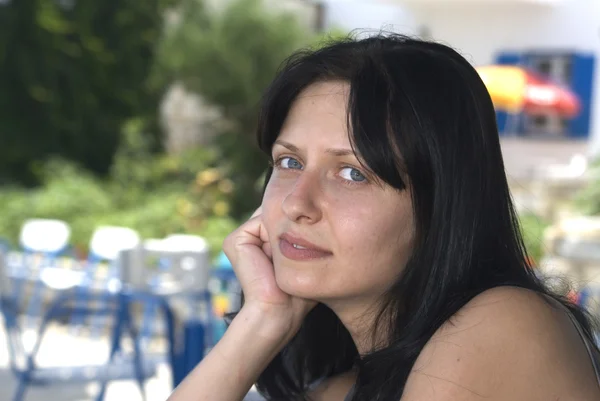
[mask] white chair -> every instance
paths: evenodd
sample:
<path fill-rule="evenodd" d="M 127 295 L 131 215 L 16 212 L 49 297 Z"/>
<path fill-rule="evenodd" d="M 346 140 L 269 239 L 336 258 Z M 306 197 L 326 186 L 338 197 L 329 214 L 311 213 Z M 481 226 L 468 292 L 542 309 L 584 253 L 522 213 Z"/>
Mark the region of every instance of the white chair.
<path fill-rule="evenodd" d="M 209 247 L 207 241 L 202 237 L 194 235 L 180 234 L 173 234 L 166 237 L 163 241 L 164 246 L 168 248 L 171 252 L 184 252 L 189 251 L 194 252 L 205 253 L 209 251 Z"/>
<path fill-rule="evenodd" d="M 195 292 L 207 290 L 210 271 L 210 257 L 208 244 L 204 238 L 192 235 L 176 234 L 167 237 L 161 240 L 155 239 L 149 239 L 127 251 L 121 252 L 121 277 L 123 282 L 139 290 L 145 290 L 157 292 L 174 293 Z"/>
<path fill-rule="evenodd" d="M 208 288 L 211 270 L 209 248 L 205 239 L 199 236 L 178 234 L 169 236 L 161 240 L 154 239 L 146 240 L 136 248 L 121 252 L 121 281 L 130 288 L 143 293 L 152 293 L 159 296 L 169 298 L 170 303 L 184 320 L 201 320 L 209 333 L 212 322 L 210 295 Z M 156 335 L 165 330 L 157 325 L 160 320 L 156 318 L 158 305 L 154 302 L 146 302 L 143 309 L 140 333 L 140 341 L 143 348 Z"/>
<path fill-rule="evenodd" d="M 17 279 L 13 287 L 13 298 L 20 304 L 26 305 L 26 320 L 25 327 L 35 326 L 35 321 L 41 316 L 45 295 L 48 289 L 61 290 L 78 284 L 82 277 L 75 272 L 59 267 L 57 263 L 58 257 L 68 248 L 71 232 L 69 225 L 64 221 L 53 219 L 30 219 L 25 221 L 21 228 L 19 240 L 23 255 L 10 270 L 12 275 Z M 25 287 L 31 287 L 29 299 L 24 299 L 26 295 Z"/>
<path fill-rule="evenodd" d="M 80 284 L 83 277 L 80 272 L 69 270 L 55 266 L 56 257 L 65 251 L 68 247 L 71 234 L 71 230 L 69 226 L 66 222 L 60 220 L 46 219 L 29 219 L 23 225 L 20 234 L 20 244 L 24 251 L 29 257 L 24 258 L 23 263 L 27 265 L 30 269 L 36 270 L 37 278 L 48 287 L 55 290 L 64 290 Z M 30 254 L 36 254 L 42 258 L 42 264 L 34 267 L 36 258 Z"/>
<path fill-rule="evenodd" d="M 90 243 L 90 257 L 96 260 L 115 261 L 122 250 L 131 249 L 137 246 L 141 241 L 139 234 L 131 228 L 115 226 L 100 226 L 93 233 Z"/>
<path fill-rule="evenodd" d="M 71 234 L 71 230 L 67 223 L 61 220 L 43 219 L 29 219 L 23 225 L 20 234 L 20 244 L 24 251 L 34 253 L 40 253 L 48 255 L 57 255 L 67 249 Z"/>
<path fill-rule="evenodd" d="M 132 249 L 140 243 L 140 236 L 136 231 L 128 227 L 112 226 L 99 226 L 94 231 L 90 240 L 89 250 L 81 285 L 75 294 L 78 304 L 85 304 L 91 302 L 93 291 L 104 291 L 116 295 L 121 289 L 121 285 L 118 258 L 120 251 L 128 249 Z M 90 326 L 92 338 L 100 335 L 111 328 L 107 327 L 111 322 L 105 313 L 95 315 L 91 312 L 88 316 L 82 315 L 74 315 L 70 322 L 72 333 L 78 333 L 83 326 Z M 102 310 L 106 305 L 101 302 L 89 306 Z"/>

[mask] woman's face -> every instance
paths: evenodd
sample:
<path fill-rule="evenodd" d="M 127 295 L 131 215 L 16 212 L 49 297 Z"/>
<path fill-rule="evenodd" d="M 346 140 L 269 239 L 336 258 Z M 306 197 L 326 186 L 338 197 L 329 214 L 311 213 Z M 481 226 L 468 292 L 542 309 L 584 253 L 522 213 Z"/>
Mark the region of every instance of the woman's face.
<path fill-rule="evenodd" d="M 322 302 L 355 299 L 376 299 L 394 283 L 410 255 L 414 229 L 411 195 L 408 190 L 400 191 L 375 181 L 359 163 L 350 146 L 346 122 L 349 85 L 341 82 L 322 82 L 308 87 L 296 100 L 291 109 L 272 151 L 275 166 L 263 199 L 263 218 L 273 250 L 273 259 L 277 283 L 282 290 L 292 295 Z"/>

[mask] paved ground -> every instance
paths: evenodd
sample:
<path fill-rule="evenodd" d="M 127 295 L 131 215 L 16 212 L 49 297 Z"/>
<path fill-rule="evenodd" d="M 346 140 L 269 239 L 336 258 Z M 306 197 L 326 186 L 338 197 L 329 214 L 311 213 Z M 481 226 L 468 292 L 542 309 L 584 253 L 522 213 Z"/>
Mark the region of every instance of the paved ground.
<path fill-rule="evenodd" d="M 108 348 L 104 341 L 91 341 L 87 339 L 82 339 L 69 334 L 64 330 L 57 328 L 50 331 L 45 345 L 40 349 L 39 358 L 39 366 L 63 366 L 92 364 L 104 361 L 108 352 Z M 92 401 L 97 393 L 98 386 L 95 382 L 87 384 L 63 384 L 37 388 L 33 387 L 28 391 L 25 400 L 30 401 Z M 5 331 L 0 329 L 0 401 L 11 401 L 13 393 L 16 387 L 16 381 L 9 368 L 6 335 Z M 145 390 L 147 401 L 165 401 L 171 392 L 171 376 L 169 367 L 165 364 L 158 367 L 158 375 L 147 382 Z M 109 385 L 105 400 L 110 401 L 137 401 L 142 399 L 138 389 L 133 381 L 118 381 Z M 247 397 L 247 401 L 256 401 L 262 399 L 254 392 Z M 25 341 L 30 338 L 32 333 L 25 333 Z"/>
<path fill-rule="evenodd" d="M 41 367 L 79 365 L 100 363 L 105 359 L 108 352 L 108 347 L 104 342 L 85 340 L 78 338 L 59 329 L 54 329 L 49 332 L 47 340 L 40 350 L 38 362 Z M 92 400 L 98 388 L 97 384 L 92 383 L 84 385 L 76 384 L 55 385 L 37 388 L 33 387 L 27 394 L 26 400 L 31 401 L 85 401 Z M 6 332 L 0 331 L 0 401 L 10 401 L 17 382 L 8 367 L 8 352 L 6 344 Z M 157 377 L 149 380 L 146 386 L 147 401 L 165 401 L 170 392 L 170 372 L 167 365 L 159 366 Z M 129 400 L 134 401 L 143 399 L 133 381 L 119 381 L 109 385 L 106 400 L 111 401 Z M 25 333 L 25 339 L 31 338 L 31 333 Z"/>

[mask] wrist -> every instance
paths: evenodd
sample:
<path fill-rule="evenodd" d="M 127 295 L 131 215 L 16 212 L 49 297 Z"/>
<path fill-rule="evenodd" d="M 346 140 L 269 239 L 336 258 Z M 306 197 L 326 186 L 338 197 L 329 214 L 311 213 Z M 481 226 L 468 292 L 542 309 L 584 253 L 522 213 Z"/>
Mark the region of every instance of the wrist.
<path fill-rule="evenodd" d="M 272 307 L 251 303 L 246 303 L 231 324 L 240 324 L 251 328 L 258 338 L 262 338 L 275 344 L 283 343 L 281 347 L 287 343 L 295 334 L 297 330 L 292 324 L 292 317 L 289 310 L 278 310 L 277 307 Z"/>
<path fill-rule="evenodd" d="M 243 306 L 232 321 L 222 338 L 213 349 L 212 353 L 218 355 L 218 359 L 228 366 L 236 366 L 232 372 L 234 378 L 243 382 L 254 383 L 258 376 L 289 341 L 289 332 L 282 320 L 276 318 L 267 310 L 250 304 Z"/>

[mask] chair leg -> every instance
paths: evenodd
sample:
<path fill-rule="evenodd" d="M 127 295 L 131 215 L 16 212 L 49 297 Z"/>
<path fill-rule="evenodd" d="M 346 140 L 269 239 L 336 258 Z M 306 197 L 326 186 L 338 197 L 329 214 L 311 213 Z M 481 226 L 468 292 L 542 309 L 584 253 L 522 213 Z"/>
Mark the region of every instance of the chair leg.
<path fill-rule="evenodd" d="M 131 314 L 130 304 L 128 301 L 124 309 L 124 323 L 127 327 L 127 330 L 134 346 L 134 368 L 136 379 L 143 401 L 147 399 L 144 386 L 146 378 L 143 363 L 143 359 L 142 355 L 140 333 L 138 333 L 135 327 L 133 318 Z"/>
<path fill-rule="evenodd" d="M 122 327 L 126 322 L 124 321 L 127 317 L 126 313 L 122 309 L 124 305 L 119 305 L 117 313 L 117 317 L 114 328 L 112 336 L 112 341 L 111 348 L 108 361 L 108 364 L 112 363 L 116 354 L 119 350 L 121 345 Z M 109 381 L 105 378 L 100 381 L 100 389 L 98 394 L 95 401 L 103 401 L 105 396 L 106 388 Z"/>
<path fill-rule="evenodd" d="M 20 373 L 17 388 L 12 401 L 21 401 L 25 398 L 25 393 L 30 383 L 32 375 L 35 369 L 35 359 L 38 353 L 49 323 L 52 319 L 53 308 L 52 307 L 47 316 L 43 318 L 38 331 L 38 336 L 32 350 L 26 358 L 26 365 L 25 370 Z"/>
<path fill-rule="evenodd" d="M 22 401 L 24 400 L 26 391 L 29 383 L 29 379 L 27 378 L 25 374 L 21 374 L 18 381 L 17 388 L 13 396 L 13 401 Z"/>
<path fill-rule="evenodd" d="M 179 383 L 178 355 L 177 350 L 175 328 L 175 321 L 174 314 L 169 304 L 165 299 L 160 301 L 157 309 L 161 310 L 165 321 L 167 334 L 168 354 L 168 359 L 171 370 L 172 378 L 172 384 L 173 390 Z"/>
<path fill-rule="evenodd" d="M 144 386 L 146 377 L 145 378 L 145 373 L 143 363 L 142 353 L 141 352 L 140 341 L 138 337 L 131 326 L 131 320 L 130 323 L 130 332 L 132 340 L 134 347 L 134 364 L 136 379 L 143 401 L 147 400 Z"/>

